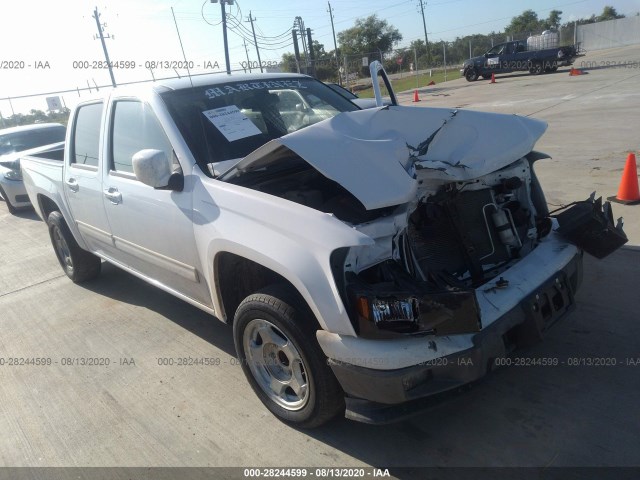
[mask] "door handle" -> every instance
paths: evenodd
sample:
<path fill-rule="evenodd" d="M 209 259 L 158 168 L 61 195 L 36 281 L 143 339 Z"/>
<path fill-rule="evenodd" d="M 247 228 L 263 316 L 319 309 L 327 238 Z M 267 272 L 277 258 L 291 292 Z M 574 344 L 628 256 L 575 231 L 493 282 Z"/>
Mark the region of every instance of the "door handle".
<path fill-rule="evenodd" d="M 110 200 L 111 203 L 115 205 L 119 204 L 122 200 L 122 196 L 121 194 L 116 187 L 108 187 L 110 188 L 104 190 L 103 192 L 105 197 Z"/>
<path fill-rule="evenodd" d="M 65 182 L 68 187 L 69 190 L 73 192 L 78 192 L 79 188 L 79 186 L 76 179 L 71 177 L 72 178 L 67 179 Z"/>

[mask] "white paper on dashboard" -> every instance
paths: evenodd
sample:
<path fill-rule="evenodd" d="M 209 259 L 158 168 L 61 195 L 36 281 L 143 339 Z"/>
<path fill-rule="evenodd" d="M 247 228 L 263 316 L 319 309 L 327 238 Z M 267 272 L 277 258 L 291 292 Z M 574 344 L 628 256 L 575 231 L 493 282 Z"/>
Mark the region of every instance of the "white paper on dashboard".
<path fill-rule="evenodd" d="M 241 112 L 237 106 L 233 105 L 210 110 L 202 112 L 208 119 L 225 137 L 230 142 L 252 136 L 261 134 L 262 133 L 248 117 Z"/>

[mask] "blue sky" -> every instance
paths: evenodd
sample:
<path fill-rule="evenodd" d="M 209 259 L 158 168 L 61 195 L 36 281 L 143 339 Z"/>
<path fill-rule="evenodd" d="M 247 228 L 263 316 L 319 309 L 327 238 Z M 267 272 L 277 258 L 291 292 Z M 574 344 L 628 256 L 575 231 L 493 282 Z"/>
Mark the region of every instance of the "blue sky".
<path fill-rule="evenodd" d="M 79 62 L 90 63 L 104 59 L 99 40 L 93 39 L 97 29 L 91 12 L 97 6 L 101 13 L 101 20 L 107 23 L 106 32 L 113 37 L 107 40 L 111 61 L 136 61 L 136 68 L 115 70 L 117 82 L 134 81 L 153 78 L 144 64 L 151 61 L 179 61 L 183 59 L 171 11 L 173 7 L 187 57 L 197 65 L 217 65 L 224 71 L 224 58 L 219 5 L 200 0 L 66 0 L 59 2 L 33 0 L 29 2 L 4 2 L 0 8 L 0 61 L 24 62 L 24 68 L 0 69 L 0 98 L 110 84 L 107 69 L 78 68 Z M 435 0 L 426 2 L 426 21 L 430 41 L 451 40 L 458 36 L 502 30 L 512 17 L 532 8 L 541 17 L 546 17 L 551 9 L 563 10 L 563 22 L 600 13 L 605 5 L 612 5 L 621 13 L 630 15 L 640 11 L 640 0 L 565 0 Z M 284 52 L 292 51 L 288 34 L 297 15 L 302 17 L 306 27 L 312 28 L 314 38 L 324 45 L 327 50 L 334 49 L 327 0 L 299 0 L 295 2 L 252 0 L 239 0 L 227 10 L 237 18 L 246 19 L 250 11 L 256 19 L 256 34 L 266 37 L 282 36 L 272 50 L 261 50 L 261 61 L 277 62 Z M 331 0 L 337 32 L 353 26 L 355 20 L 375 13 L 400 30 L 404 38 L 399 46 L 408 45 L 412 40 L 424 38 L 417 0 Z M 242 37 L 230 30 L 229 39 L 232 68 L 238 68 L 246 58 Z M 31 108 L 46 109 L 44 98 L 27 100 L 12 100 L 14 111 L 24 111 Z M 71 106 L 87 94 L 64 94 L 65 103 Z M 6 100 L 0 100 L 0 111 L 4 117 L 11 115 L 11 108 Z M 156 69 L 153 73 L 156 77 L 174 75 L 173 71 Z M 257 61 L 255 50 L 249 45 L 249 58 Z M 35 69 L 36 64 L 46 68 Z"/>

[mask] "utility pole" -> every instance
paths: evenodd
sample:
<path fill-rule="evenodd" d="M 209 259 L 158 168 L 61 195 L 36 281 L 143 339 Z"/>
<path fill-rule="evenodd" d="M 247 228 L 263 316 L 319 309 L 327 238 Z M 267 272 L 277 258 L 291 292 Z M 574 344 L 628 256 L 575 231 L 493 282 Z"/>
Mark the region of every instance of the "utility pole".
<path fill-rule="evenodd" d="M 424 7 L 426 4 L 426 0 L 419 0 L 419 4 L 421 11 L 422 16 L 426 47 L 427 53 L 427 61 L 429 64 L 431 60 L 430 55 L 429 45 L 425 18 Z"/>
<path fill-rule="evenodd" d="M 444 75 L 445 83 L 447 80 L 447 69 L 446 50 L 446 44 L 443 40 L 443 50 L 444 68 Z"/>
<path fill-rule="evenodd" d="M 113 38 L 107 34 L 105 37 L 103 33 L 103 29 L 106 28 L 106 23 L 101 25 L 99 18 L 101 17 L 96 6 L 95 8 L 93 18 L 95 19 L 99 37 L 101 41 L 102 46 L 105 58 L 108 68 L 113 87 L 117 87 L 107 49 L 104 38 Z"/>
<path fill-rule="evenodd" d="M 328 12 L 330 15 L 332 29 L 334 44 L 334 55 L 336 63 L 336 67 L 338 71 L 339 82 L 341 86 L 342 84 L 342 79 L 339 70 L 338 52 L 335 32 L 334 23 L 333 11 L 329 0 L 328 3 Z"/>
<path fill-rule="evenodd" d="M 252 14 L 250 10 L 250 14 L 246 22 L 250 22 L 253 34 L 254 42 L 256 49 L 257 56 L 260 69 L 260 72 L 263 73 L 263 69 L 260 57 L 259 49 L 257 41 L 255 31 L 254 24 L 253 22 L 258 19 L 252 17 Z"/>
<path fill-rule="evenodd" d="M 298 16 L 295 19 L 294 25 L 297 25 L 299 31 L 304 53 L 305 59 L 305 74 L 309 74 L 309 57 L 307 45 L 307 41 L 305 35 L 306 29 L 303 22 L 302 17 Z"/>
<path fill-rule="evenodd" d="M 223 37 L 225 56 L 227 74 L 231 74 L 229 55 L 227 35 L 227 29 L 225 4 L 234 5 L 234 0 L 220 0 L 223 31 Z M 213 3 L 218 3 L 218 0 L 209 0 Z"/>
<path fill-rule="evenodd" d="M 314 78 L 316 75 L 315 54 L 314 52 L 312 40 L 311 30 L 312 29 L 308 28 L 306 30 L 307 34 L 309 50 L 309 54 L 311 70 L 311 74 Z"/>
<path fill-rule="evenodd" d="M 252 73 L 251 69 L 251 65 L 250 61 L 247 46 L 246 41 L 243 37 L 243 42 L 247 59 L 247 66 L 249 70 L 250 73 Z M 246 74 L 246 69 L 245 72 Z"/>
<path fill-rule="evenodd" d="M 294 50 L 294 55 L 296 63 L 297 71 L 297 73 L 301 74 L 300 63 L 300 55 L 297 37 L 297 31 L 296 29 L 292 29 L 292 35 Z"/>

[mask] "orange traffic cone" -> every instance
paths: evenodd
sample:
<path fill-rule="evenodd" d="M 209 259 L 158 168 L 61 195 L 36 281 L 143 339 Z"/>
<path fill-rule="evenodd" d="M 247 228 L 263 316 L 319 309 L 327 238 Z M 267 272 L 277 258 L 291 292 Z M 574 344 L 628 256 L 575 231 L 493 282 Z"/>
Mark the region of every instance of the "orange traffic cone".
<path fill-rule="evenodd" d="M 582 70 L 578 69 L 572 67 L 569 73 L 570 76 L 578 76 L 583 74 Z"/>
<path fill-rule="evenodd" d="M 638 175 L 637 171 L 636 158 L 634 153 L 629 153 L 626 162 L 617 196 L 608 198 L 608 200 L 627 205 L 640 203 L 640 193 L 638 181 Z"/>
<path fill-rule="evenodd" d="M 432 86 L 436 85 L 436 82 L 432 80 L 432 81 L 429 82 L 428 86 Z"/>
<path fill-rule="evenodd" d="M 490 83 L 492 84 L 496 83 L 495 74 L 496 73 L 492 73 L 491 78 L 491 79 Z"/>
<path fill-rule="evenodd" d="M 420 99 L 418 95 L 418 90 L 416 90 L 418 89 L 414 90 L 414 95 L 413 102 L 420 102 Z"/>

